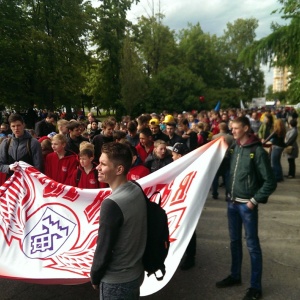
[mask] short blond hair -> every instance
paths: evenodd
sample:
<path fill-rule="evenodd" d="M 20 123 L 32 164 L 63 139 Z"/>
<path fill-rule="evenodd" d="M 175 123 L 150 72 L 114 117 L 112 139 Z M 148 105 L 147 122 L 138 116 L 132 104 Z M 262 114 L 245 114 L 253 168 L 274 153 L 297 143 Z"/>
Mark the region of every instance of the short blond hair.
<path fill-rule="evenodd" d="M 68 120 L 64 119 L 59 119 L 57 122 L 57 126 L 65 126 L 70 122 Z"/>
<path fill-rule="evenodd" d="M 154 148 L 156 148 L 160 145 L 165 145 L 166 146 L 167 145 L 165 141 L 163 140 L 157 139 L 159 140 L 154 141 Z"/>
<path fill-rule="evenodd" d="M 94 152 L 94 145 L 91 143 L 87 141 L 82 141 L 84 142 L 81 142 L 79 146 L 79 150 L 80 152 L 84 149 L 89 149 Z"/>
<path fill-rule="evenodd" d="M 53 136 L 52 141 L 55 140 L 55 141 L 59 141 L 63 144 L 67 144 L 67 139 L 65 135 L 61 134 L 57 134 Z"/>

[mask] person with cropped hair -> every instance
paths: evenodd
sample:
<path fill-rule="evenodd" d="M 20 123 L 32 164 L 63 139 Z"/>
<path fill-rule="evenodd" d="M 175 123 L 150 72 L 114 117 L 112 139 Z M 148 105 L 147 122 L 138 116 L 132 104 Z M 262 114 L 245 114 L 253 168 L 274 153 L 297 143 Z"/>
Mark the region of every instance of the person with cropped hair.
<path fill-rule="evenodd" d="M 89 139 L 82 136 L 81 134 L 82 132 L 81 123 L 74 120 L 75 121 L 70 121 L 67 125 L 68 132 L 67 137 L 67 139 L 66 150 L 79 154 L 79 147 L 82 142 L 85 141 L 89 142 Z"/>
<path fill-rule="evenodd" d="M 229 177 L 227 201 L 228 201 L 227 212 L 231 254 L 231 268 L 230 275 L 224 279 L 215 283 L 217 288 L 224 288 L 241 285 L 243 249 L 242 243 L 245 238 L 250 257 L 251 267 L 251 275 L 250 286 L 242 300 L 247 300 L 260 299 L 262 296 L 262 273 L 263 267 L 262 252 L 258 235 L 258 206 L 267 202 L 270 195 L 275 191 L 277 184 L 267 153 L 263 148 L 261 143 L 258 138 L 251 131 L 250 121 L 247 117 L 243 116 L 235 119 L 232 124 L 232 133 L 235 140 L 235 145 L 230 152 L 230 173 Z M 241 232 L 244 226 L 245 235 Z"/>
<path fill-rule="evenodd" d="M 41 137 L 46 136 L 50 133 L 56 131 L 56 127 L 57 115 L 54 113 L 48 113 L 45 119 L 44 119 L 40 121 L 35 124 L 35 132 L 37 136 L 37 137 Z"/>
<path fill-rule="evenodd" d="M 181 136 L 176 133 L 176 123 L 174 122 L 167 122 L 166 125 L 166 134 L 168 138 L 167 144 L 170 146 L 172 146 L 177 143 L 179 142 L 183 142 L 183 140 Z"/>
<path fill-rule="evenodd" d="M 103 145 L 98 167 L 98 180 L 107 183 L 111 187 L 112 192 L 109 196 L 105 198 L 101 204 L 97 245 L 94 254 L 90 275 L 90 277 L 93 288 L 99 292 L 100 299 L 122 299 L 139 300 L 140 290 L 144 277 L 144 268 L 142 260 L 146 245 L 147 233 L 147 207 L 142 189 L 134 183 L 127 180 L 127 176 L 132 164 L 132 154 L 128 146 L 121 143 L 111 142 Z"/>
<path fill-rule="evenodd" d="M 78 156 L 79 158 L 79 165 L 77 169 L 73 171 L 71 175 L 67 184 L 84 189 L 88 189 L 105 188 L 109 186 L 105 183 L 98 181 L 98 172 L 96 168 L 97 164 L 93 162 L 94 160 L 94 151 L 87 145 L 81 149 Z"/>
<path fill-rule="evenodd" d="M 147 127 L 144 127 L 139 133 L 139 137 L 140 141 L 139 143 L 136 147 L 138 154 L 142 161 L 144 163 L 146 159 L 152 152 L 154 147 L 153 144 L 153 139 L 151 130 Z"/>
<path fill-rule="evenodd" d="M 127 132 L 126 139 L 129 141 L 131 145 L 135 147 L 136 146 L 139 144 L 139 135 L 137 131 L 137 123 L 134 121 L 130 121 L 127 125 Z"/>
<path fill-rule="evenodd" d="M 66 135 L 68 134 L 68 130 L 67 126 L 69 123 L 69 121 L 65 119 L 61 119 L 57 121 L 57 123 L 58 133 Z"/>
<path fill-rule="evenodd" d="M 0 146 L 0 172 L 7 174 L 7 177 L 11 176 L 16 169 L 19 163 L 19 161 L 23 161 L 31 165 L 40 171 L 43 171 L 43 159 L 41 146 L 37 139 L 33 138 L 29 132 L 25 128 L 25 124 L 24 120 L 22 116 L 18 114 L 11 114 L 8 119 L 9 124 L 12 131 L 12 136 L 3 140 Z"/>
<path fill-rule="evenodd" d="M 101 154 L 101 150 L 102 146 L 106 143 L 112 142 L 113 140 L 113 136 L 115 125 L 116 123 L 114 119 L 108 118 L 102 124 L 102 132 L 99 134 L 94 136 L 92 143 L 94 144 L 95 148 L 95 161 L 98 162 Z"/>

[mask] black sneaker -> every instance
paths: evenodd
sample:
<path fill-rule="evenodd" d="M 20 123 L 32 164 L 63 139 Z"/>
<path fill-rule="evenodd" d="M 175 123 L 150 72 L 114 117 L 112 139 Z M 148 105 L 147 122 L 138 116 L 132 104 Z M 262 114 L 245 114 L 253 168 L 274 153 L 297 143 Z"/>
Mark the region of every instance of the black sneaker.
<path fill-rule="evenodd" d="M 196 258 L 192 257 L 193 258 L 186 256 L 183 262 L 180 267 L 181 270 L 187 270 L 195 266 L 195 259 Z"/>
<path fill-rule="evenodd" d="M 216 283 L 216 287 L 219 288 L 223 288 L 230 287 L 236 285 L 241 285 L 241 279 L 237 279 L 233 278 L 230 274 L 229 276 L 221 281 L 217 282 Z"/>
<path fill-rule="evenodd" d="M 249 288 L 247 291 L 246 295 L 244 296 L 243 300 L 253 300 L 260 299 L 262 297 L 262 293 L 261 290 L 260 290 L 253 288 Z"/>

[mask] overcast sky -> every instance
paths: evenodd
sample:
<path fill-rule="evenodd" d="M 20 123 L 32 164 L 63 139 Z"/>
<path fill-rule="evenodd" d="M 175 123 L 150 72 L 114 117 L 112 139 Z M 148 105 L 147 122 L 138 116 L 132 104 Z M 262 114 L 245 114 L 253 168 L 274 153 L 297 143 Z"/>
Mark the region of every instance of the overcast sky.
<path fill-rule="evenodd" d="M 195 24 L 199 22 L 204 32 L 221 36 L 226 28 L 228 22 L 232 23 L 239 18 L 255 18 L 259 20 L 259 26 L 256 31 L 257 39 L 267 36 L 271 31 L 270 28 L 272 22 L 282 23 L 279 14 L 270 14 L 276 9 L 280 8 L 280 3 L 276 0 L 159 0 L 141 0 L 137 5 L 133 4 L 131 10 L 128 15 L 129 19 L 134 22 L 142 15 L 148 16 L 152 14 L 153 3 L 156 14 L 159 10 L 159 2 L 160 4 L 160 10 L 165 16 L 163 23 L 173 30 L 177 31 L 188 27 L 188 23 Z M 273 72 L 268 72 L 268 67 L 264 65 L 266 85 L 272 84 Z M 97 0 L 91 2 L 97 2 Z"/>

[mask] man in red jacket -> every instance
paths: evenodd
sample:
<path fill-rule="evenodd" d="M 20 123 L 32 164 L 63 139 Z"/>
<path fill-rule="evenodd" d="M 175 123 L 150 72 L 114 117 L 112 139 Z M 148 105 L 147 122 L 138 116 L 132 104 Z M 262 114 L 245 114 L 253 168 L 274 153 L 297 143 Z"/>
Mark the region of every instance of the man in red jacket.
<path fill-rule="evenodd" d="M 102 182 L 98 182 L 98 172 L 96 168 L 97 164 L 93 163 L 94 157 L 94 153 L 91 149 L 87 148 L 85 148 L 80 151 L 79 156 L 79 160 L 80 164 L 78 167 L 78 169 L 74 170 L 70 178 L 69 184 L 76 187 L 87 189 L 105 188 L 109 186 L 108 185 Z"/>
<path fill-rule="evenodd" d="M 136 147 L 138 154 L 143 163 L 144 163 L 149 154 L 153 152 L 154 146 L 152 135 L 152 133 L 150 129 L 146 127 L 141 130 L 139 134 L 140 142 Z"/>

